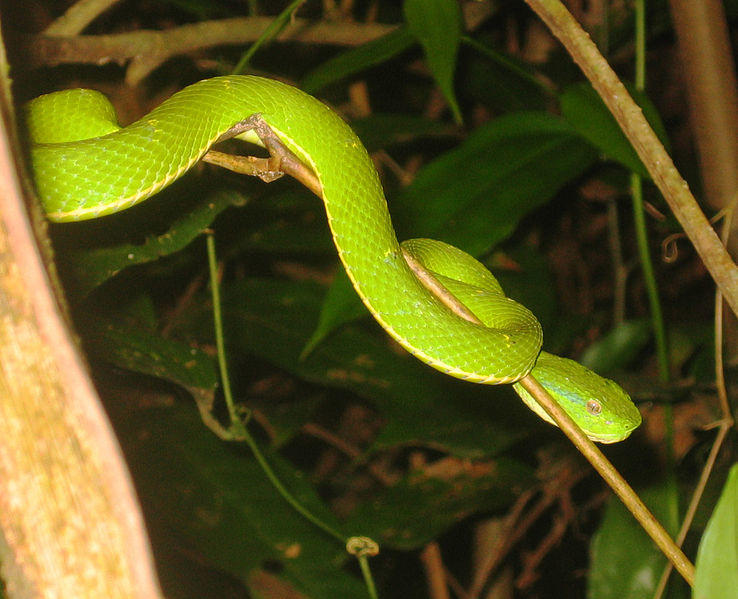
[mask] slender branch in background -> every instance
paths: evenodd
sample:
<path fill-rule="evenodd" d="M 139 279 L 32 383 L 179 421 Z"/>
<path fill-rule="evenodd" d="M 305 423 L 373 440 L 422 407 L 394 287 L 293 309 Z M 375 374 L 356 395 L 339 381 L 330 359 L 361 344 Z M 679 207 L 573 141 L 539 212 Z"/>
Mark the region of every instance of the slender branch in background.
<path fill-rule="evenodd" d="M 726 211 L 721 229 L 721 239 L 733 256 L 738 251 L 736 236 L 730 233 L 736 228 L 734 207 L 736 202 L 735 190 L 738 183 L 738 88 L 724 6 L 719 0 L 703 0 L 697 3 L 686 0 L 670 0 L 672 19 L 678 40 L 695 140 L 699 150 L 700 166 L 707 201 L 715 208 Z M 681 546 L 690 527 L 723 442 L 734 422 L 728 400 L 723 368 L 724 352 L 732 359 L 737 353 L 736 342 L 738 331 L 734 315 L 729 314 L 723 319 L 723 297 L 717 289 L 715 300 L 715 364 L 717 392 L 722 416 L 717 434 L 687 509 L 676 541 Z M 666 564 L 653 598 L 662 598 L 672 569 L 670 564 Z M 728 337 L 727 344 L 722 343 L 724 329 Z"/>
<path fill-rule="evenodd" d="M 664 321 L 659 291 L 649 245 L 648 232 L 645 215 L 643 196 L 643 178 L 637 173 L 631 172 L 630 179 L 632 207 L 639 258 L 648 300 L 652 331 L 655 340 L 659 379 L 663 383 L 668 383 L 670 379 L 670 363 L 666 329 Z M 664 406 L 664 416 L 665 436 L 664 434 L 666 483 L 673 492 L 668 495 L 668 522 L 677 522 L 679 518 L 678 495 L 676 491 L 674 448 L 674 420 L 672 403 L 668 402 Z M 645 0 L 636 0 L 634 5 L 635 19 L 635 89 L 641 92 L 646 92 L 646 13 Z"/>
<path fill-rule="evenodd" d="M 74 4 L 60 17 L 52 23 L 44 30 L 43 34 L 50 36 L 73 36 L 82 32 L 93 20 L 113 6 L 121 0 L 80 0 Z"/>
<path fill-rule="evenodd" d="M 426 574 L 426 578 L 428 585 L 428 595 L 430 599 L 450 599 L 450 595 L 448 587 L 446 583 L 445 569 L 443 562 L 439 544 L 435 541 L 431 541 L 424 547 L 420 553 L 420 559 Z"/>
<path fill-rule="evenodd" d="M 29 63 L 29 67 L 50 66 L 79 63 L 100 65 L 109 63 L 128 64 L 126 83 L 133 87 L 170 58 L 206 48 L 228 45 L 241 45 L 258 40 L 273 21 L 273 17 L 243 17 L 208 21 L 184 25 L 163 31 L 141 30 L 117 34 L 69 37 L 40 35 L 23 37 L 20 41 L 21 50 Z M 296 18 L 275 38 L 280 41 L 294 41 L 306 44 L 345 46 L 357 46 L 392 32 L 397 25 L 377 24 L 316 22 Z"/>
<path fill-rule="evenodd" d="M 671 159 L 644 117 L 641 109 L 632 99 L 624 86 L 587 34 L 558 0 L 525 0 L 548 26 L 567 49 L 604 101 L 635 149 L 678 220 L 733 311 L 738 314 L 738 268 L 730 257 L 698 205 L 688 186 L 675 167 Z"/>
<path fill-rule="evenodd" d="M 67 64 L 128 64 L 125 81 L 127 85 L 134 86 L 169 59 L 198 50 L 220 46 L 252 43 L 262 37 L 274 20 L 271 16 L 255 16 L 256 3 L 251 1 L 252 14 L 248 17 L 223 19 L 184 25 L 162 31 L 142 30 L 115 34 L 68 37 L 71 33 L 58 31 L 53 35 L 46 34 L 18 37 L 17 44 L 29 68 Z M 372 22 L 362 23 L 347 20 L 338 22 L 327 20 L 320 21 L 292 18 L 275 39 L 306 44 L 354 47 L 388 34 L 397 29 L 398 25 Z M 473 31 L 497 9 L 489 3 L 464 3 L 463 12 L 466 31 Z"/>
<path fill-rule="evenodd" d="M 685 539 L 691 525 L 720 450 L 727 434 L 734 423 L 729 403 L 724 374 L 723 337 L 723 299 L 718 289 L 715 294 L 715 312 L 714 343 L 716 386 L 722 417 L 719 423 L 718 431 L 703 469 L 692 496 L 676 539 L 677 544 L 681 546 Z M 734 209 L 738 196 L 734 196 L 732 203 L 727 209 L 721 230 L 721 238 L 723 243 L 727 243 L 733 221 L 731 213 Z M 655 591 L 653 599 L 660 599 L 665 591 L 672 568 L 672 564 L 667 562 Z"/>
<path fill-rule="evenodd" d="M 643 198 L 643 182 L 639 173 L 631 172 L 630 178 L 632 206 L 638 251 L 649 307 L 652 329 L 655 341 L 659 378 L 662 383 L 668 383 L 670 376 L 670 363 L 666 332 L 659 292 L 649 245 Z M 674 447 L 674 419 L 672 402 L 667 402 L 664 406 L 664 416 L 665 436 L 664 434 L 666 485 L 672 492 L 668 494 L 668 522 L 677 522 L 679 518 L 679 503 L 676 489 Z M 646 92 L 646 13 L 645 0 L 636 0 L 634 7 L 635 17 L 635 89 L 641 92 Z M 677 541 L 677 545 L 681 547 L 681 542 Z"/>
<path fill-rule="evenodd" d="M 625 322 L 626 312 L 626 299 L 628 272 L 628 268 L 624 261 L 621 237 L 621 232 L 618 201 L 616 194 L 608 194 L 605 198 L 608 228 L 608 243 L 613 273 L 613 329 Z M 597 35 L 597 44 L 604 56 L 609 56 L 609 5 L 605 0 L 593 5 L 597 18 L 594 24 L 594 29 Z"/>
<path fill-rule="evenodd" d="M 714 210 L 724 209 L 731 200 L 738 186 L 738 84 L 736 80 L 735 65 L 723 0 L 669 0 L 671 18 L 678 44 L 680 63 L 680 74 L 684 79 L 684 89 L 689 105 L 690 126 L 698 152 L 700 171 L 706 201 Z"/>
<path fill-rule="evenodd" d="M 649 245 L 643 200 L 642 177 L 636 173 L 630 173 L 633 211 L 638 249 L 650 309 L 653 333 L 655 337 L 660 381 L 666 383 L 669 379 L 669 357 L 661 304 Z M 635 89 L 644 93 L 646 76 L 645 71 L 646 56 L 645 41 L 645 0 L 636 0 L 635 5 L 635 55 L 636 59 L 635 70 Z"/>

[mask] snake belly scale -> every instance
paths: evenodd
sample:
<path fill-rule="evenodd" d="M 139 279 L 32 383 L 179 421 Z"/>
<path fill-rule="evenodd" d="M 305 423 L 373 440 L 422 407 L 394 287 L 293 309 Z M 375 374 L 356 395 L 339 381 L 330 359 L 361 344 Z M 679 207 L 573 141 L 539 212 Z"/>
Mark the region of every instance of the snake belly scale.
<path fill-rule="evenodd" d="M 60 222 L 90 219 L 117 212 L 143 201 L 186 173 L 227 131 L 257 113 L 287 147 L 316 174 L 322 188 L 326 213 L 338 254 L 358 295 L 383 328 L 410 353 L 446 374 L 480 384 L 514 383 L 531 371 L 592 439 L 610 443 L 627 437 L 640 422 L 640 414 L 623 389 L 572 361 L 540 352 L 543 336 L 537 319 L 527 308 L 506 297 L 493 275 L 474 258 L 447 244 L 430 240 L 413 240 L 402 244 L 484 323 L 480 324 L 461 319 L 424 287 L 408 266 L 394 232 L 378 175 L 366 150 L 348 125 L 323 103 L 293 87 L 273 80 L 250 76 L 225 76 L 200 81 L 178 92 L 140 120 L 120 130 L 106 115 L 112 114 L 94 91 L 76 90 L 57 92 L 33 100 L 26 107 L 33 171 L 38 194 L 49 219 Z M 551 421 L 519 385 L 515 386 L 521 398 L 542 417 Z M 102 115 L 90 116 L 82 108 L 100 103 Z"/>

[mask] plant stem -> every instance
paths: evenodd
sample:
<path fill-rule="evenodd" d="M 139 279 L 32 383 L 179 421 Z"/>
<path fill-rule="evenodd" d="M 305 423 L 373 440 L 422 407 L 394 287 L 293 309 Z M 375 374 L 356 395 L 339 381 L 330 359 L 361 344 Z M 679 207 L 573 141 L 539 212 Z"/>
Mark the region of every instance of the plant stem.
<path fill-rule="evenodd" d="M 642 111 L 632 99 L 622 83 L 586 33 L 559 0 L 525 0 L 549 27 L 564 45 L 602 98 L 630 141 L 652 177 L 733 311 L 738 315 L 738 269 L 699 207 L 687 184 L 676 169 L 672 161 L 643 115 Z"/>
<path fill-rule="evenodd" d="M 221 383 L 230 421 L 230 430 L 234 437 L 248 436 L 248 433 L 235 405 L 232 394 L 228 369 L 223 330 L 221 303 L 220 299 L 219 278 L 215 246 L 214 235 L 212 231 L 207 231 L 206 236 L 206 241 L 211 289 L 211 296 L 217 354 Z"/>
<path fill-rule="evenodd" d="M 644 529 L 690 585 L 694 584 L 694 566 L 684 554 L 630 486 L 596 446 L 581 430 L 562 407 L 554 400 L 531 374 L 518 381 L 536 400 L 577 448 L 587 459 L 618 496 Z"/>
<path fill-rule="evenodd" d="M 370 599 L 377 599 L 378 597 L 375 585 L 368 562 L 367 556 L 363 555 L 359 555 L 357 558 L 367 589 Z"/>
<path fill-rule="evenodd" d="M 638 250 L 649 304 L 652 327 L 655 339 L 659 378 L 662 383 L 668 383 L 670 376 L 670 365 L 668 345 L 660 298 L 648 242 L 648 236 L 643 203 L 643 188 L 641 175 L 632 172 L 630 176 L 632 203 Z M 679 509 L 674 470 L 674 429 L 673 406 L 668 401 L 664 406 L 666 470 L 667 484 L 673 493 L 669 493 L 669 521 L 675 523 L 679 521 Z M 645 0 L 636 0 L 634 7 L 635 11 L 635 88 L 644 93 L 646 85 L 646 37 Z"/>
<path fill-rule="evenodd" d="M 293 0 L 293 2 L 271 21 L 269 25 L 262 34 L 248 49 L 241 57 L 232 71 L 232 74 L 241 74 L 246 68 L 253 55 L 259 50 L 261 46 L 269 42 L 277 36 L 288 25 L 291 18 L 296 11 L 306 0 Z"/>
<path fill-rule="evenodd" d="M 251 450 L 268 479 L 283 498 L 293 509 L 313 524 L 340 542 L 346 544 L 347 537 L 314 515 L 303 506 L 299 502 L 284 486 L 266 459 L 252 435 L 247 430 L 244 439 Z"/>
<path fill-rule="evenodd" d="M 282 483 L 267 460 L 256 441 L 242 420 L 232 396 L 225 348 L 218 276 L 217 259 L 213 232 L 209 231 L 206 235 L 206 243 L 212 295 L 212 305 L 217 352 L 224 397 L 230 418 L 229 437 L 233 440 L 244 440 L 249 447 L 262 470 L 275 489 L 294 510 L 315 526 L 345 545 L 356 537 L 349 538 L 316 516 L 303 506 Z M 373 541 L 367 538 L 365 542 L 378 549 L 370 553 L 363 552 L 351 553 L 357 556 L 370 599 L 377 599 L 377 593 L 368 563 L 368 555 L 374 555 L 379 549 Z"/>
<path fill-rule="evenodd" d="M 667 383 L 669 379 L 669 360 L 665 329 L 659 293 L 648 243 L 648 237 L 643 204 L 642 177 L 636 173 L 631 173 L 630 179 L 633 211 L 638 249 L 651 315 L 652 326 L 655 338 L 660 380 Z M 635 86 L 638 91 L 645 91 L 645 0 L 636 0 L 635 5 L 636 21 L 635 32 L 636 61 L 635 68 Z"/>
<path fill-rule="evenodd" d="M 638 250 L 651 316 L 652 328 L 654 332 L 659 373 L 659 377 L 662 382 L 666 382 L 670 379 L 668 348 L 661 304 L 648 242 L 644 208 L 643 207 L 642 178 L 633 172 L 630 177 L 633 213 Z"/>

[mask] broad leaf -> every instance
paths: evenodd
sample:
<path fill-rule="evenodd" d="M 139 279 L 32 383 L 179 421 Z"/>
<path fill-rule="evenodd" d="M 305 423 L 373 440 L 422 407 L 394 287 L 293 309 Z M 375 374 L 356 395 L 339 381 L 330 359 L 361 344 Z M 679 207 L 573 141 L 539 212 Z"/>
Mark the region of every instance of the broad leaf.
<path fill-rule="evenodd" d="M 483 253 L 510 235 L 523 217 L 546 202 L 565 185 L 580 176 L 597 158 L 597 153 L 563 120 L 545 113 L 521 112 L 500 117 L 479 128 L 459 147 L 441 156 L 421 169 L 414 181 L 392 202 L 391 209 L 404 237 L 428 237 L 445 241 L 475 255 Z"/>
<path fill-rule="evenodd" d="M 735 597 L 738 586 L 738 463 L 731 468 L 726 484 L 719 500 L 703 534 L 697 554 L 695 580 L 693 599 L 731 599 Z"/>
<path fill-rule="evenodd" d="M 301 352 L 300 359 L 304 360 L 325 337 L 342 325 L 349 322 L 368 316 L 370 314 L 359 299 L 344 269 L 340 267 L 322 303 L 318 323 L 310 338 Z"/>
<path fill-rule="evenodd" d="M 76 250 L 70 258 L 71 274 L 81 293 L 87 293 L 128 267 L 153 261 L 181 250 L 199 236 L 206 228 L 210 226 L 217 215 L 230 205 L 245 203 L 243 196 L 234 191 L 220 190 L 210 194 L 195 207 L 178 218 L 164 234 L 150 235 L 140 244 L 124 243 L 107 247 L 96 248 L 88 250 Z"/>
<path fill-rule="evenodd" d="M 454 116 L 457 123 L 462 123 L 462 118 L 453 87 L 454 74 L 463 25 L 459 6 L 456 0 L 405 0 L 404 5 L 405 18 L 409 29 L 423 47 L 428 65 Z"/>
<path fill-rule="evenodd" d="M 382 37 L 342 53 L 319 66 L 307 74 L 301 82 L 301 88 L 312 95 L 332 83 L 360 72 L 370 67 L 383 63 L 410 47 L 415 41 L 413 36 L 405 27 L 401 27 L 396 30 Z"/>
<path fill-rule="evenodd" d="M 273 487 L 245 447 L 224 444 L 203 426 L 195 409 L 188 405 L 158 406 L 149 403 L 139 406 L 117 405 L 119 426 L 130 467 L 137 482 L 137 489 L 151 526 L 155 543 L 175 544 L 198 560 L 237 577 L 255 593 L 264 586 L 264 567 L 277 568 L 279 579 L 308 596 L 318 599 L 363 598 L 367 592 L 360 580 L 342 569 L 341 564 L 348 559 L 342 544 L 324 533 L 292 509 Z M 335 528 L 341 528 L 336 519 L 298 471 L 274 453 L 267 453 L 267 458 L 282 482 L 307 509 Z M 188 577 L 186 570 L 179 576 Z"/>
<path fill-rule="evenodd" d="M 601 150 L 606 157 L 619 162 L 632 171 L 646 178 L 650 176 L 631 144 L 602 100 L 588 82 L 569 86 L 559 97 L 562 114 L 581 135 L 596 147 Z M 655 107 L 643 93 L 630 91 L 642 108 L 647 119 L 663 143 L 666 139 L 665 128 Z"/>
<path fill-rule="evenodd" d="M 604 518 L 591 543 L 591 561 L 587 592 L 588 599 L 651 599 L 667 560 L 619 500 L 614 496 L 609 499 Z M 662 483 L 638 493 L 655 516 L 673 535 L 678 525 L 676 510 L 677 496 L 675 486 Z M 673 599 L 685 597 L 680 584 L 674 584 L 669 596 Z"/>
<path fill-rule="evenodd" d="M 550 103 L 552 92 L 540 79 L 530 65 L 514 57 L 501 53 L 479 40 L 465 36 L 462 40 L 467 46 L 471 46 L 476 52 L 470 56 L 465 57 L 463 70 L 458 73 L 459 88 L 472 99 L 492 109 L 493 113 L 527 110 L 545 110 Z"/>
<path fill-rule="evenodd" d="M 138 321 L 118 322 L 91 319 L 86 322 L 86 338 L 88 353 L 96 359 L 104 360 L 121 368 L 160 378 L 180 385 L 191 392 L 200 405 L 206 406 L 212 404 L 217 380 L 215 365 L 213 359 L 199 348 L 162 337 L 159 332 L 147 327 Z"/>
<path fill-rule="evenodd" d="M 629 366 L 650 340 L 652 336 L 651 322 L 645 319 L 624 321 L 587 348 L 580 358 L 582 364 L 604 375 L 622 370 Z"/>

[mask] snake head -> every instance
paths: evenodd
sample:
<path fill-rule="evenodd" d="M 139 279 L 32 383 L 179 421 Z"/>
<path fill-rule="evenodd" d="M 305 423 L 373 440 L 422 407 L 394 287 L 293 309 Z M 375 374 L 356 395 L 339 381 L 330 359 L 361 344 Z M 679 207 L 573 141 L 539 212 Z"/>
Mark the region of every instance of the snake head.
<path fill-rule="evenodd" d="M 568 413 L 591 440 L 603 443 L 615 443 L 625 439 L 642 423 L 641 415 L 627 393 L 616 383 L 597 374 L 575 361 L 543 352 L 542 351 L 531 373 L 549 393 Z M 540 416 L 549 422 L 553 423 L 548 415 L 520 384 L 516 384 L 515 389 L 526 404 Z"/>

